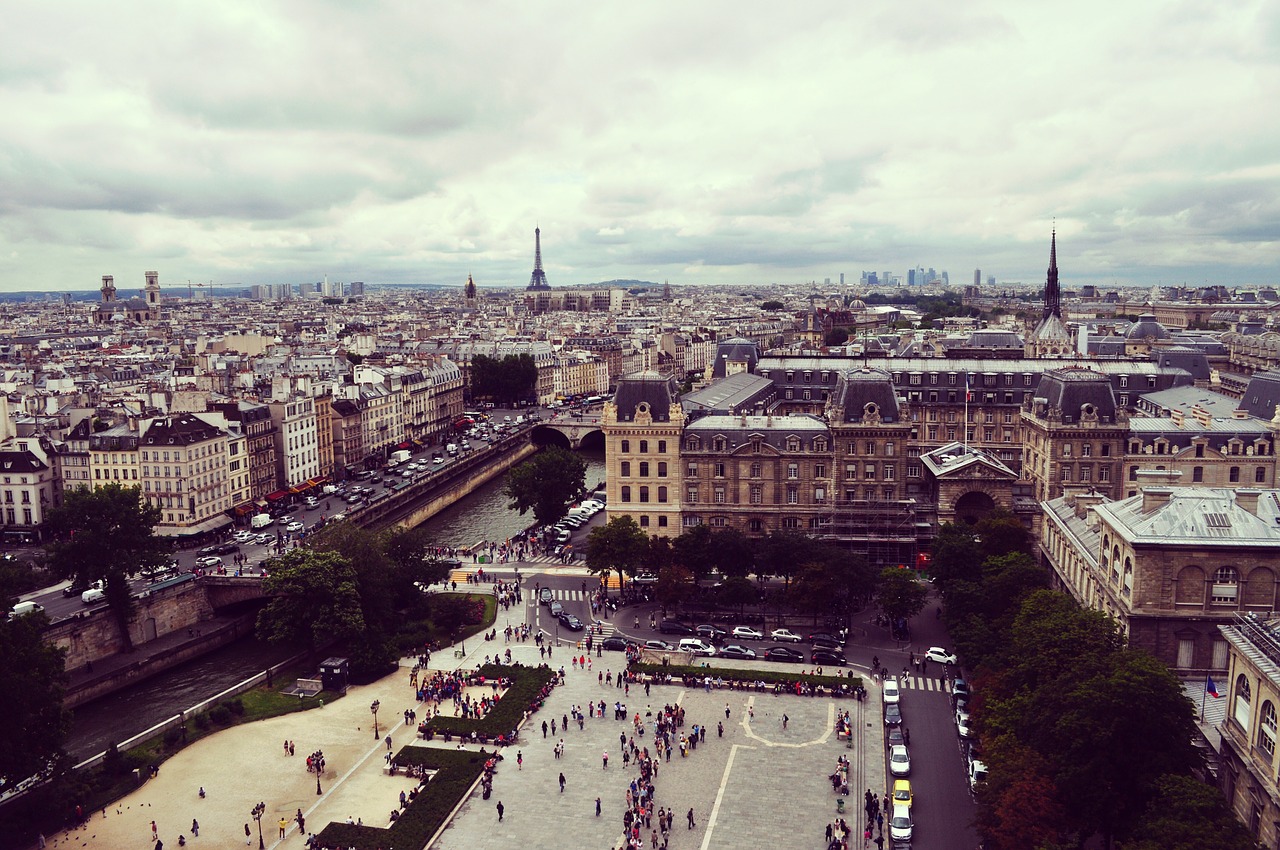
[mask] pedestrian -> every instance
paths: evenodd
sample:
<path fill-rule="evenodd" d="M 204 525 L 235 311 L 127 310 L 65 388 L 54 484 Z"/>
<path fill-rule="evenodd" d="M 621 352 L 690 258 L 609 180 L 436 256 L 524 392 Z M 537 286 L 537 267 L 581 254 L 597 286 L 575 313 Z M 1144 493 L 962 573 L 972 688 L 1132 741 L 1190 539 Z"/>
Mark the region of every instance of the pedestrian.
<path fill-rule="evenodd" d="M 496 805 L 496 809 L 498 817 L 499 822 L 502 822 L 503 820 L 505 808 L 502 802 L 499 800 Z"/>
<path fill-rule="evenodd" d="M 516 761 L 517 759 L 518 770 L 522 770 L 523 757 L 521 749 L 517 751 L 517 756 Z"/>
<path fill-rule="evenodd" d="M 199 836 L 199 825 L 197 820 L 193 819 L 191 829 L 194 838 Z"/>
<path fill-rule="evenodd" d="M 284 839 L 288 825 L 288 820 L 283 817 L 282 816 L 278 822 L 279 838 Z"/>
<path fill-rule="evenodd" d="M 158 839 L 158 831 L 156 823 L 153 819 L 150 823 L 150 826 L 153 840 Z"/>
<path fill-rule="evenodd" d="M 601 814 L 601 798 L 597 797 L 595 800 L 595 814 L 598 818 Z"/>
<path fill-rule="evenodd" d="M 544 738 L 547 738 L 548 730 L 548 723 L 544 720 L 542 724 L 542 730 Z"/>
<path fill-rule="evenodd" d="M 695 821 L 694 812 L 693 808 L 690 808 L 687 813 L 688 829 L 691 830 L 696 826 Z"/>
<path fill-rule="evenodd" d="M 783 730 L 786 730 L 788 725 L 789 720 L 789 716 L 784 713 L 782 719 L 782 726 Z"/>
<path fill-rule="evenodd" d="M 388 753 L 392 750 L 392 737 L 388 734 L 385 739 L 385 742 Z"/>
<path fill-rule="evenodd" d="M 730 718 L 731 712 L 729 703 L 726 702 L 725 709 L 725 718 L 728 719 Z"/>
<path fill-rule="evenodd" d="M 247 822 L 244 825 L 244 831 L 246 838 L 246 846 L 250 846 L 250 839 L 251 833 L 250 828 Z"/>
<path fill-rule="evenodd" d="M 722 723 L 718 722 L 717 726 L 718 728 L 718 737 L 723 737 L 723 731 L 724 731 Z"/>
<path fill-rule="evenodd" d="M 609 757 L 607 751 L 604 751 L 602 757 L 602 769 L 607 769 L 608 761 Z"/>
<path fill-rule="evenodd" d="M 562 771 L 559 775 L 560 792 L 563 793 L 565 788 L 566 783 L 566 779 Z"/>

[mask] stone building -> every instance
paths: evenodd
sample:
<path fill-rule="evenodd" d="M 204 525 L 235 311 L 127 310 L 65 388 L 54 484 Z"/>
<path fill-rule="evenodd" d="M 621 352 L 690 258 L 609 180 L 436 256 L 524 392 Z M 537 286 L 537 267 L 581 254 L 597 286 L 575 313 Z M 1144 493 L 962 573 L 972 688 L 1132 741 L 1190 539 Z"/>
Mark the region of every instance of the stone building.
<path fill-rule="evenodd" d="M 145 500 L 161 510 L 161 519 L 156 528 L 157 535 L 188 536 L 216 530 L 231 524 L 231 495 L 228 478 L 227 433 L 193 414 L 154 419 L 138 441 L 142 495 Z"/>
<path fill-rule="evenodd" d="M 648 534 L 660 536 L 678 536 L 681 532 L 682 484 L 680 442 L 685 419 L 673 381 L 651 372 L 642 372 L 620 381 L 614 398 L 605 403 L 601 422 L 606 444 L 606 471 L 607 515 L 609 519 L 624 515 L 632 517 Z"/>
<path fill-rule="evenodd" d="M 1277 737 L 1280 731 L 1280 621 L 1273 614 L 1246 613 L 1237 615 L 1218 627 L 1228 647 L 1228 670 L 1218 685 L 1220 698 L 1227 700 L 1225 715 L 1219 728 L 1221 736 L 1219 782 L 1228 804 L 1262 847 L 1280 846 L 1280 786 L 1278 780 Z"/>
<path fill-rule="evenodd" d="M 1121 495 L 1121 461 L 1130 420 L 1126 411 L 1117 405 L 1111 381 L 1104 375 L 1082 368 L 1048 370 L 1041 378 L 1032 397 L 1024 402 L 1021 418 L 1023 429 L 1023 476 L 1034 483 L 1036 500 L 1046 501 L 1077 491 L 1101 492 L 1115 499 Z"/>

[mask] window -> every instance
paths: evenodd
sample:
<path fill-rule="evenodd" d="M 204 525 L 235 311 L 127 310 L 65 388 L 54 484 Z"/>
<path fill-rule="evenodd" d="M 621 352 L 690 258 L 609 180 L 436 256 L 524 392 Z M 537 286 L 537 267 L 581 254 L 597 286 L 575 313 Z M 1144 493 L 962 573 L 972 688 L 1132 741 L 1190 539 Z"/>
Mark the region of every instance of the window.
<path fill-rule="evenodd" d="M 645 440 L 641 440 L 639 443 L 639 453 L 648 453 L 648 442 Z"/>
<path fill-rule="evenodd" d="M 668 503 L 668 488 L 665 486 L 660 486 L 657 488 L 658 502 L 661 503 Z"/>
<path fill-rule="evenodd" d="M 761 464 L 758 462 L 753 462 L 750 466 L 750 478 L 759 478 L 761 475 Z"/>
<path fill-rule="evenodd" d="M 1205 448 L 1203 444 L 1197 444 L 1194 448 L 1195 451 L 1194 456 L 1197 458 L 1204 458 L 1204 448 Z"/>
<path fill-rule="evenodd" d="M 798 463 L 789 463 L 787 466 L 787 479 L 797 479 L 799 476 L 798 468 L 799 470 Z"/>
<path fill-rule="evenodd" d="M 649 487 L 647 486 L 639 486 L 639 501 L 642 503 L 648 503 L 650 494 Z"/>
<path fill-rule="evenodd" d="M 1214 577 L 1214 582 L 1211 589 L 1211 602 L 1225 604 L 1233 604 L 1237 601 L 1238 583 L 1238 573 L 1233 567 L 1222 567 L 1216 570 Z"/>
<path fill-rule="evenodd" d="M 764 529 L 762 520 L 755 518 L 749 519 L 748 527 L 751 532 L 762 532 Z"/>
<path fill-rule="evenodd" d="M 1266 753 L 1268 761 L 1274 759 L 1277 733 L 1277 715 L 1274 705 L 1271 701 L 1265 701 L 1262 706 L 1258 744 L 1259 748 Z"/>
<path fill-rule="evenodd" d="M 625 503 L 631 502 L 631 490 L 630 486 L 621 486 L 621 500 Z"/>
<path fill-rule="evenodd" d="M 714 464 L 714 477 L 719 478 L 725 478 L 725 464 L 722 462 L 718 462 Z"/>
<path fill-rule="evenodd" d="M 667 462 L 663 461 L 657 462 L 657 473 L 658 477 L 663 478 L 667 477 L 668 471 Z"/>
<path fill-rule="evenodd" d="M 874 480 L 876 477 L 876 464 L 866 464 L 864 470 L 864 480 Z"/>
<path fill-rule="evenodd" d="M 1101 446 L 1100 453 L 1102 457 L 1108 457 L 1111 455 L 1110 448 L 1110 444 L 1104 442 Z"/>
<path fill-rule="evenodd" d="M 641 515 L 639 525 L 642 527 L 649 527 L 649 515 Z"/>
<path fill-rule="evenodd" d="M 1072 443 L 1064 443 L 1062 446 L 1061 457 L 1068 458 L 1072 457 L 1073 452 Z"/>
<path fill-rule="evenodd" d="M 724 487 L 720 486 L 713 489 L 713 501 L 717 504 L 724 504 L 726 501 L 726 492 Z"/>
<path fill-rule="evenodd" d="M 1060 477 L 1062 482 L 1070 482 L 1072 479 L 1072 468 L 1068 465 L 1061 466 L 1061 473 Z"/>
<path fill-rule="evenodd" d="M 620 473 L 622 477 L 630 477 L 631 473 L 631 465 L 629 461 L 622 461 L 620 464 Z"/>
<path fill-rule="evenodd" d="M 798 518 L 792 517 L 788 517 L 783 520 L 782 526 L 786 529 L 795 529 L 799 528 L 799 522 Z"/>
<path fill-rule="evenodd" d="M 658 453 L 666 453 L 667 449 L 666 441 L 661 439 L 658 443 Z"/>
<path fill-rule="evenodd" d="M 696 486 L 689 486 L 686 491 L 686 501 L 691 504 L 696 504 L 699 500 L 699 488 Z"/>
<path fill-rule="evenodd" d="M 1195 466 L 1192 471 L 1193 473 L 1192 481 L 1195 483 L 1203 482 L 1203 467 L 1199 466 Z"/>
<path fill-rule="evenodd" d="M 685 515 L 682 520 L 682 524 L 686 527 L 697 527 L 702 525 L 701 517 L 694 515 Z"/>
<path fill-rule="evenodd" d="M 1080 481 L 1083 483 L 1089 483 L 1092 479 L 1092 466 L 1082 465 L 1080 471 Z"/>
<path fill-rule="evenodd" d="M 1238 483 L 1240 479 L 1240 467 L 1232 466 L 1229 470 L 1229 481 L 1232 483 Z"/>
<path fill-rule="evenodd" d="M 1237 678 L 1235 686 L 1234 720 L 1247 732 L 1249 728 L 1251 712 L 1251 690 L 1248 680 L 1245 675 L 1241 674 Z"/>
<path fill-rule="evenodd" d="M 1110 466 L 1101 466 L 1098 471 L 1098 478 L 1099 482 L 1109 482 L 1110 474 Z"/>
<path fill-rule="evenodd" d="M 825 478 L 827 474 L 824 463 L 817 463 L 814 467 L 814 478 Z"/>
<path fill-rule="evenodd" d="M 874 456 L 875 454 L 876 444 L 872 441 L 867 441 L 865 445 L 865 454 L 868 456 Z"/>
<path fill-rule="evenodd" d="M 1178 643 L 1176 667 L 1181 668 L 1188 668 L 1193 666 L 1194 660 L 1194 649 L 1195 641 L 1191 638 L 1179 638 Z"/>
<path fill-rule="evenodd" d="M 630 444 L 629 440 L 621 440 L 621 453 L 630 453 Z"/>
<path fill-rule="evenodd" d="M 825 488 L 819 487 L 814 490 L 814 502 L 818 504 L 825 503 Z"/>
<path fill-rule="evenodd" d="M 845 480 L 857 480 L 857 464 L 853 463 L 845 464 Z"/>
<path fill-rule="evenodd" d="M 917 478 L 921 477 L 922 471 L 921 465 L 917 464 L 908 464 L 907 469 L 907 478 Z"/>
<path fill-rule="evenodd" d="M 1265 483 L 1266 479 L 1266 469 L 1262 466 L 1255 467 L 1255 483 Z"/>
<path fill-rule="evenodd" d="M 658 518 L 658 527 L 667 527 L 668 523 L 668 517 L 665 515 L 660 515 Z"/>
<path fill-rule="evenodd" d="M 788 485 L 786 492 L 786 500 L 787 504 L 798 504 L 798 488 L 793 485 Z"/>
<path fill-rule="evenodd" d="M 883 473 L 884 480 L 889 481 L 895 480 L 896 476 L 896 464 L 884 464 Z"/>
<path fill-rule="evenodd" d="M 727 526 L 727 518 L 722 516 L 711 517 L 708 524 L 713 527 L 722 528 Z"/>
<path fill-rule="evenodd" d="M 639 477 L 649 477 L 649 470 L 650 472 L 649 462 L 643 461 L 639 463 Z"/>
<path fill-rule="evenodd" d="M 1128 480 L 1133 481 L 1137 480 L 1138 467 L 1134 466 L 1129 468 Z"/>
<path fill-rule="evenodd" d="M 750 486 L 749 496 L 751 504 L 763 504 L 763 489 L 762 485 L 755 484 Z"/>

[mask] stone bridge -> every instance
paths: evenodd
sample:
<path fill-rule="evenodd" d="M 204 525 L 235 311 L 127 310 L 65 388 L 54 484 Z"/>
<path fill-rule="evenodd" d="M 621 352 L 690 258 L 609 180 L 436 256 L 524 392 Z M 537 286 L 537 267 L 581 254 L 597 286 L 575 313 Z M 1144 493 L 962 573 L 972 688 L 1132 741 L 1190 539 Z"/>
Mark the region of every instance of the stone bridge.
<path fill-rule="evenodd" d="M 210 607 L 216 611 L 243 603 L 264 599 L 267 595 L 262 591 L 262 576 L 203 575 L 199 580 L 199 586 L 203 589 Z"/>
<path fill-rule="evenodd" d="M 543 445 L 556 445 L 573 449 L 587 448 L 604 449 L 604 435 L 600 425 L 601 419 L 599 415 L 590 415 L 579 418 L 565 414 L 561 414 L 552 420 L 539 423 L 532 429 L 531 438 L 535 443 Z"/>

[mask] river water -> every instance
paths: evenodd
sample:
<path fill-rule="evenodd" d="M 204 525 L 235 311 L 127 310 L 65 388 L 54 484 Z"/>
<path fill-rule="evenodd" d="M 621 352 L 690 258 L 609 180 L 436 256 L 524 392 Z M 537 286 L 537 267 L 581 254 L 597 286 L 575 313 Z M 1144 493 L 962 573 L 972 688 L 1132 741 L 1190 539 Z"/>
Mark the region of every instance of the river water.
<path fill-rule="evenodd" d="M 104 751 L 110 743 L 125 740 L 251 676 L 288 657 L 299 649 L 267 645 L 247 638 L 77 709 L 66 746 L 76 762 Z M 427 521 L 426 526 L 436 545 L 462 547 L 482 541 L 505 541 L 533 523 L 532 512 L 523 516 L 507 507 L 507 498 L 503 492 L 506 480 L 504 476 L 489 482 Z M 586 483 L 589 490 L 604 481 L 605 468 L 603 452 L 578 454 L 587 464 Z"/>

